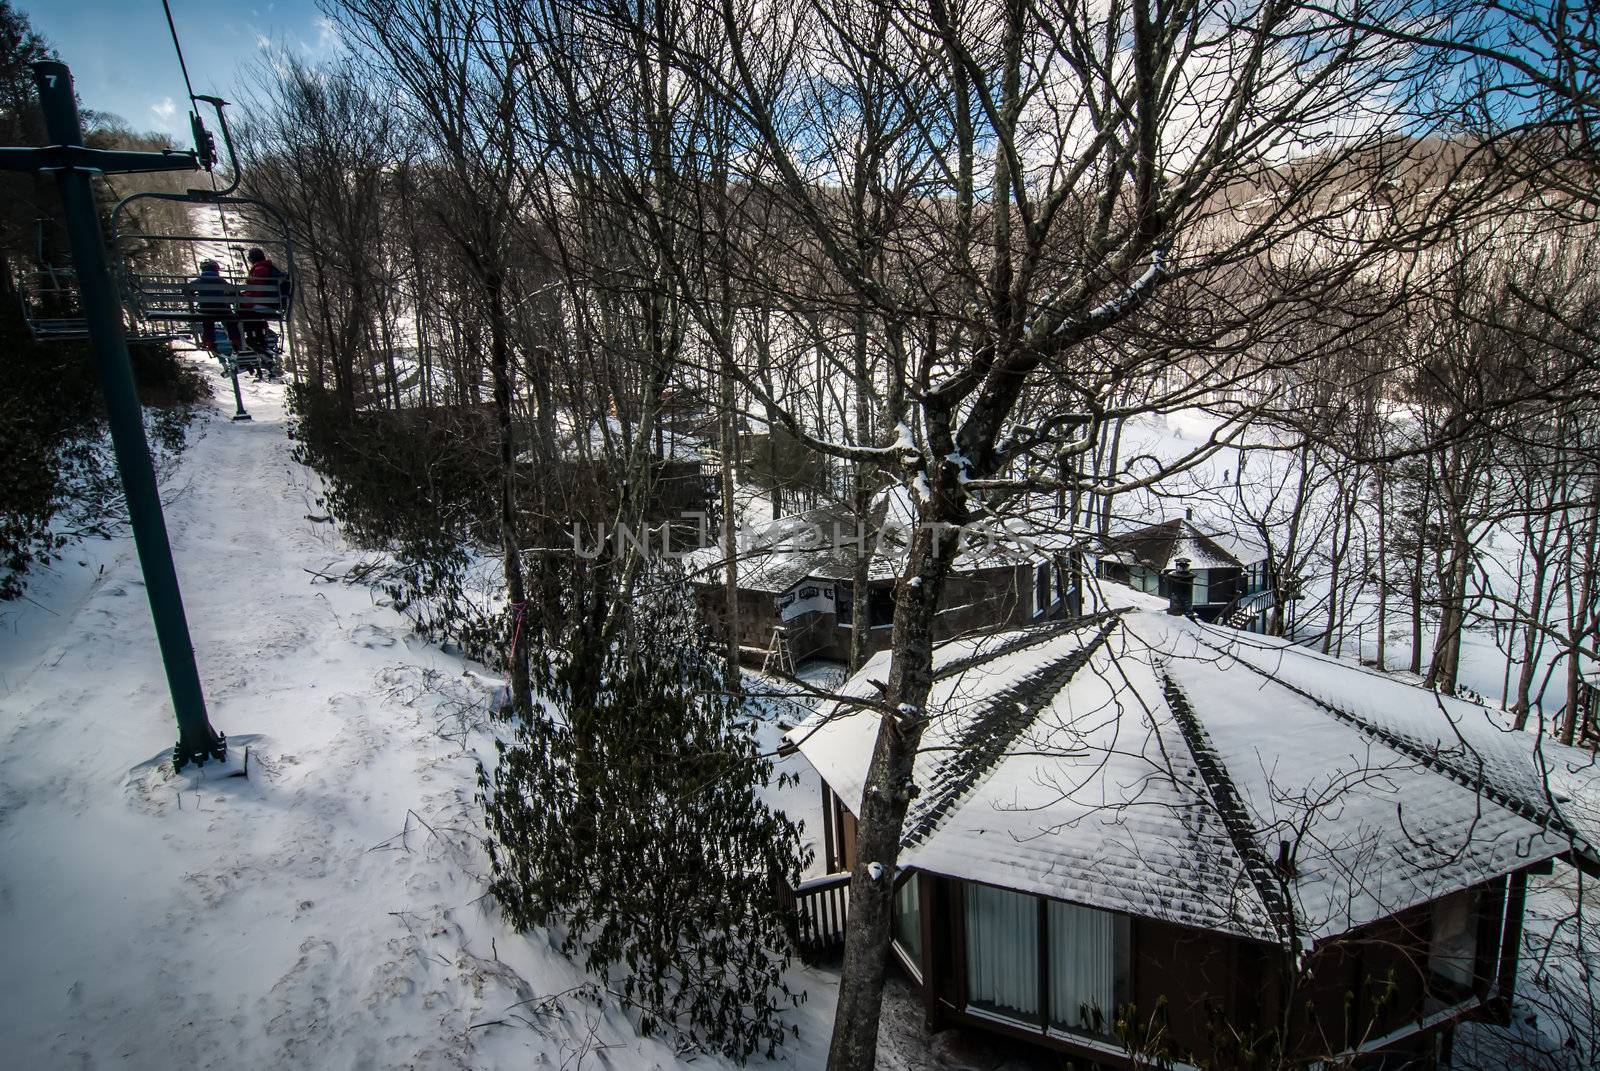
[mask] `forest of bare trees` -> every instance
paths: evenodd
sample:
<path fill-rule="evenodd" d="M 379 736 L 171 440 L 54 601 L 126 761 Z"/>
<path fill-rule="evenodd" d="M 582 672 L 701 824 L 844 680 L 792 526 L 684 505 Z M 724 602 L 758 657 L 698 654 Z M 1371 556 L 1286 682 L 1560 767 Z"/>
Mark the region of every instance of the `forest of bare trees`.
<path fill-rule="evenodd" d="M 63 302 L 56 315 L 75 315 L 74 277 L 58 197 L 48 176 L 6 172 L 0 179 L 0 340 L 7 356 L 10 385 L 0 401 L 0 602 L 23 596 L 29 569 L 49 564 L 74 539 L 111 532 L 121 514 L 114 470 L 103 440 L 98 400 L 84 340 L 43 343 L 31 335 L 22 309 L 29 294 Z M 46 140 L 29 64 L 54 56 L 50 45 L 9 2 L 0 3 L 0 138 L 6 145 L 37 146 Z M 186 408 L 203 396 L 203 384 L 165 347 L 134 346 L 135 369 L 144 396 L 155 417 L 152 428 L 159 451 L 171 457 L 181 448 L 190 415 Z M 89 111 L 85 116 L 86 139 L 94 147 L 150 151 L 171 147 L 165 137 L 137 132 L 117 116 Z M 125 180 L 100 177 L 96 182 L 106 210 L 131 188 Z M 158 260 L 160 252 L 136 245 L 128 253 L 146 264 Z M 140 222 L 171 223 L 155 210 L 142 213 Z"/>
<path fill-rule="evenodd" d="M 948 533 L 980 523 L 1029 524 L 1092 556 L 1131 505 L 1169 497 L 1214 505 L 1277 563 L 1271 630 L 1330 653 L 1409 673 L 1446 695 L 1475 690 L 1563 743 L 1593 742 L 1582 676 L 1600 667 L 1600 374 L 1595 16 L 1565 4 L 1233 3 L 809 0 L 794 4 L 342 0 L 327 5 L 347 48 L 325 64 L 279 54 L 261 68 L 244 135 L 248 184 L 292 219 L 300 276 L 292 355 L 303 444 L 346 482 L 385 487 L 367 522 L 378 538 L 419 558 L 496 559 L 495 598 L 474 601 L 436 568 L 406 596 L 455 605 L 432 620 L 510 676 L 512 718 L 535 724 L 553 679 L 578 708 L 605 709 L 607 651 L 655 650 L 653 604 L 681 578 L 635 542 L 591 561 L 572 554 L 573 524 L 660 525 L 658 485 L 673 442 L 699 444 L 720 542 L 728 548 L 754 494 L 769 504 L 833 501 L 864 517 L 887 488 L 912 505 L 915 526 L 895 591 L 892 647 L 866 793 L 830 1068 L 874 1067 L 893 893 L 865 864 L 895 868 L 933 681 L 934 619 L 960 545 Z M 735 555 L 722 563 L 724 687 L 739 689 Z M 1183 414 L 1204 414 L 1206 432 L 1162 453 L 1140 445 L 1139 433 Z M 588 792 L 597 746 L 573 727 L 573 792 Z M 1499 651 L 1495 695 L 1465 679 L 1470 652 Z M 560 651 L 593 653 L 576 680 Z M 773 462 L 779 441 L 806 464 Z"/>

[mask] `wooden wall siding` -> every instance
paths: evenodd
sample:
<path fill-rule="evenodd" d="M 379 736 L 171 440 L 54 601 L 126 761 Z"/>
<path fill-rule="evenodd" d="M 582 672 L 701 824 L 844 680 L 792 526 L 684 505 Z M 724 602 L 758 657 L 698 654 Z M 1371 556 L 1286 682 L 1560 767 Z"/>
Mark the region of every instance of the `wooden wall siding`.
<path fill-rule="evenodd" d="M 796 663 L 806 659 L 826 655 L 832 648 L 836 630 L 835 615 L 831 613 L 815 613 L 805 615 L 790 622 L 788 629 L 788 639 L 790 655 Z"/>
<path fill-rule="evenodd" d="M 1363 999 L 1369 988 L 1364 983 L 1365 964 L 1360 944 L 1350 941 L 1338 941 L 1319 947 L 1309 959 L 1310 985 L 1297 995 L 1295 1003 L 1299 1013 L 1296 1035 L 1310 1052 L 1320 1054 L 1340 1052 L 1359 1044 L 1364 1040 L 1381 1036 L 1382 1031 L 1373 1030 L 1362 1011 L 1370 1015 Z"/>
<path fill-rule="evenodd" d="M 1501 935 L 1500 955 L 1497 970 L 1495 1019 L 1502 1023 L 1509 1022 L 1510 1004 L 1514 996 L 1518 954 L 1520 950 L 1525 904 L 1526 888 L 1529 871 L 1519 871 L 1508 878 L 1505 908 L 1505 917 Z"/>
<path fill-rule="evenodd" d="M 1508 879 L 1500 879 L 1479 887 L 1478 902 L 1477 956 L 1474 968 L 1476 996 L 1488 1000 L 1497 994 L 1497 985 L 1501 972 L 1501 960 L 1508 950 L 1513 956 L 1518 951 L 1514 945 L 1509 949 L 1502 947 L 1501 942 L 1506 923 Z"/>
<path fill-rule="evenodd" d="M 779 623 L 772 597 L 765 593 L 746 590 L 739 590 L 738 595 L 740 642 L 742 646 L 765 648 L 770 642 L 773 630 Z M 722 609 L 724 602 L 723 588 L 710 589 L 718 622 L 722 619 Z"/>
<path fill-rule="evenodd" d="M 856 858 L 857 820 L 836 793 L 824 782 L 822 787 L 823 803 L 824 865 L 829 873 L 849 872 L 853 870 Z"/>
<path fill-rule="evenodd" d="M 1430 912 L 1420 907 L 1354 932 L 1341 941 L 1356 969 L 1353 1015 L 1354 1022 L 1341 1040 L 1347 1047 L 1390 1034 L 1418 1018 L 1425 1000 L 1427 987 L 1425 975 Z M 1331 997 L 1325 994 L 1316 1004 L 1324 1019 L 1332 1022 Z M 1395 989 L 1386 993 L 1391 978 Z"/>
<path fill-rule="evenodd" d="M 947 906 L 951 893 L 949 880 L 936 875 L 919 872 L 918 883 L 920 897 L 923 957 L 921 989 L 925 1011 L 930 1027 L 938 1021 L 940 1000 L 953 1004 L 956 995 L 953 990 L 955 979 L 952 968 L 955 959 L 949 922 L 951 916 Z"/>
<path fill-rule="evenodd" d="M 1032 566 L 1020 565 L 981 570 L 949 578 L 941 603 L 945 607 L 935 620 L 935 638 L 942 640 L 971 630 L 1027 623 L 1033 617 Z M 789 632 L 790 648 L 796 660 L 814 657 L 848 663 L 853 627 L 840 624 L 833 612 L 810 613 L 786 623 L 781 620 L 774 593 L 742 589 L 738 593 L 740 646 L 752 652 L 767 650 L 772 643 L 774 630 L 785 624 Z M 695 584 L 697 602 L 704 621 L 718 627 L 724 618 L 724 593 L 716 579 L 708 577 Z M 889 648 L 892 637 L 891 627 L 869 628 L 866 648 L 869 654 Z M 892 590 L 894 580 L 872 581 L 874 590 Z"/>
<path fill-rule="evenodd" d="M 1132 919 L 1130 998 L 1143 1030 L 1160 1021 L 1175 1051 L 1209 1054 L 1208 1023 L 1214 1016 L 1245 1031 L 1257 1025 L 1256 1012 L 1262 1004 L 1260 952 L 1271 952 L 1267 947 L 1223 934 L 1177 926 L 1151 919 Z M 1242 967 L 1252 968 L 1248 977 Z"/>

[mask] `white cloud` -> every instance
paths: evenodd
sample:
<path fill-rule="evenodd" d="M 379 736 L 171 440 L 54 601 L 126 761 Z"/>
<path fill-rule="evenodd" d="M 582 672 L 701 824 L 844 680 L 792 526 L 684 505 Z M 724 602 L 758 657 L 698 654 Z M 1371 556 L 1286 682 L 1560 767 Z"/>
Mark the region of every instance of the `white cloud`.
<path fill-rule="evenodd" d="M 330 17 L 323 15 L 316 20 L 317 38 L 312 47 L 316 51 L 323 54 L 335 53 L 344 51 L 344 43 L 340 29 L 337 23 Z"/>
<path fill-rule="evenodd" d="M 148 113 L 151 118 L 149 129 L 175 137 L 181 143 L 187 140 L 190 134 L 188 125 L 186 109 L 182 108 L 172 96 L 166 96 L 149 104 Z"/>

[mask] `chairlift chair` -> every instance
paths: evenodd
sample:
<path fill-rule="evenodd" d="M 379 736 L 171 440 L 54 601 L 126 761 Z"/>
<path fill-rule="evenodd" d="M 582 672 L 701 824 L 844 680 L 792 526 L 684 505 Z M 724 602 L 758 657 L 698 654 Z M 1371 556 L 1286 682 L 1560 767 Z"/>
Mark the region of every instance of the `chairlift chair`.
<path fill-rule="evenodd" d="M 126 195 L 112 211 L 110 246 L 120 298 L 127 315 L 128 341 L 165 341 L 187 336 L 200 346 L 208 324 L 238 324 L 252 344 L 224 362 L 225 367 L 262 368 L 277 372 L 279 339 L 285 337 L 294 295 L 294 252 L 287 219 L 267 202 L 235 194 L 241 171 L 220 98 L 191 96 L 214 106 L 232 164 L 233 181 L 223 190 L 190 189 L 182 193 L 146 191 Z M 40 224 L 38 271 L 20 274 L 16 280 L 25 319 L 35 339 L 89 338 L 88 333 L 74 271 L 53 266 L 46 256 L 42 220 Z M 164 203 L 185 206 L 186 229 L 171 233 L 142 227 L 140 208 Z M 216 260 L 221 266 L 225 293 L 204 293 L 193 284 L 203 260 Z M 196 112 L 190 114 L 202 165 L 209 171 L 216 157 L 215 143 Z M 281 274 L 271 283 L 249 278 L 248 252 L 260 248 Z M 213 228 L 199 218 L 204 210 L 214 214 Z M 166 265 L 165 271 L 148 268 L 150 262 Z"/>
<path fill-rule="evenodd" d="M 31 270 L 18 271 L 14 283 L 24 322 L 35 340 L 40 342 L 84 339 L 90 335 L 82 312 L 75 272 L 44 263 Z"/>
<path fill-rule="evenodd" d="M 253 344 L 233 357 L 236 362 L 253 352 L 258 363 L 276 364 L 276 347 L 269 352 L 268 340 L 284 337 L 292 308 L 295 278 L 293 245 L 288 221 L 275 207 L 261 200 L 236 194 L 242 172 L 221 99 L 192 94 L 191 99 L 214 107 L 234 178 L 224 189 L 190 189 L 182 193 L 140 192 L 124 197 L 114 208 L 111 219 L 111 252 L 118 266 L 119 285 L 124 306 L 136 322 L 164 324 L 171 330 L 185 330 L 200 344 L 209 324 L 238 324 Z M 140 209 L 165 203 L 185 206 L 186 229 L 174 234 L 143 227 Z M 195 111 L 191 115 L 197 149 L 208 172 L 217 158 L 215 142 Z M 273 285 L 249 277 L 248 252 L 260 248 L 279 273 Z M 201 262 L 214 259 L 221 267 L 225 286 L 218 290 L 197 285 Z M 169 266 L 167 271 L 153 271 L 144 266 L 152 259 Z M 173 274 L 172 264 L 194 275 Z M 210 226 L 203 217 L 211 213 Z"/>
<path fill-rule="evenodd" d="M 37 252 L 32 266 L 13 272 L 13 286 L 19 300 L 24 323 L 36 342 L 87 340 L 90 334 L 82 307 L 81 294 L 75 269 L 58 265 L 46 252 L 45 219 L 38 220 Z M 166 341 L 175 337 L 170 333 L 129 330 L 128 342 Z"/>
<path fill-rule="evenodd" d="M 198 345 L 205 324 L 239 323 L 254 342 L 235 357 L 275 358 L 275 354 L 262 353 L 267 339 L 283 337 L 294 299 L 294 252 L 287 222 L 273 207 L 257 199 L 202 190 L 190 190 L 184 193 L 142 192 L 126 196 L 113 210 L 111 244 L 118 269 L 119 290 L 130 317 L 139 323 L 164 325 L 169 332 L 190 334 Z M 163 202 L 187 205 L 191 228 L 173 234 L 141 228 L 139 208 Z M 248 251 L 259 248 L 282 275 L 271 285 L 249 277 Z M 195 283 L 205 260 L 218 262 L 227 292 L 209 293 Z M 141 265 L 147 258 L 169 265 L 167 270 L 151 270 Z M 174 273 L 169 268 L 180 263 L 189 274 Z M 151 250 L 164 251 L 167 255 L 148 258 Z M 214 226 L 202 218 L 210 212 Z"/>

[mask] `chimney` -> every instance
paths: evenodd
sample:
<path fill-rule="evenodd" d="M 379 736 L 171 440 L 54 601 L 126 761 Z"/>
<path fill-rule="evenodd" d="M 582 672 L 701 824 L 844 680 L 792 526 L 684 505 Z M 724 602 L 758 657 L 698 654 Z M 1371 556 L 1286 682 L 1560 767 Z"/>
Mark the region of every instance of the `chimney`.
<path fill-rule="evenodd" d="M 1175 616 L 1188 616 L 1192 607 L 1192 590 L 1194 574 L 1190 569 L 1189 559 L 1180 557 L 1175 560 L 1174 566 L 1167 574 L 1169 604 L 1166 613 Z"/>
<path fill-rule="evenodd" d="M 1286 840 L 1280 840 L 1278 854 L 1275 866 L 1276 871 L 1281 877 L 1292 878 L 1297 876 L 1297 867 L 1294 860 L 1290 842 Z"/>
<path fill-rule="evenodd" d="M 1192 507 L 1186 507 L 1185 512 L 1185 519 L 1191 521 L 1192 521 L 1193 517 L 1193 511 Z"/>

